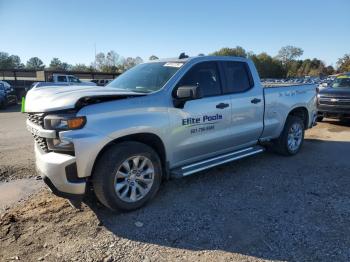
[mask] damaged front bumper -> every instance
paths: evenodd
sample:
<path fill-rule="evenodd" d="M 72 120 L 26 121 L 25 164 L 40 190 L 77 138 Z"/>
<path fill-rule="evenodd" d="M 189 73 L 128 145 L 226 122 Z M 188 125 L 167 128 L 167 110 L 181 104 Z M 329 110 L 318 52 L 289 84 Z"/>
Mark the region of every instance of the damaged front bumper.
<path fill-rule="evenodd" d="M 51 152 L 47 153 L 43 152 L 39 146 L 35 143 L 34 147 L 36 158 L 36 167 L 39 173 L 42 177 L 44 181 L 48 186 L 54 194 L 60 197 L 71 199 L 78 199 L 83 197 L 85 193 L 86 187 L 86 178 L 78 178 L 77 174 L 76 161 L 76 157 L 66 154 Z"/>

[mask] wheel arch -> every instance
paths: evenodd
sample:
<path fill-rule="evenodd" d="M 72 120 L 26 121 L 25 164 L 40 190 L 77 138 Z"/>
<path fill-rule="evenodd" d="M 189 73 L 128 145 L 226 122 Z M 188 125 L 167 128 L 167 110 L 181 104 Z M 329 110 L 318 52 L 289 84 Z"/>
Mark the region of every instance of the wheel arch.
<path fill-rule="evenodd" d="M 308 129 L 309 125 L 309 113 L 307 108 L 303 106 L 299 106 L 294 108 L 288 113 L 287 117 L 290 116 L 295 116 L 301 118 L 303 121 L 305 130 L 306 129 Z"/>
<path fill-rule="evenodd" d="M 95 159 L 91 172 L 91 177 L 92 179 L 95 168 L 97 162 L 106 150 L 115 145 L 122 142 L 137 142 L 142 143 L 151 147 L 158 155 L 161 161 L 161 162 L 163 173 L 166 179 L 169 178 L 168 166 L 167 161 L 167 156 L 165 146 L 161 138 L 157 135 L 153 133 L 149 133 L 145 132 L 143 133 L 137 133 L 119 137 L 113 140 L 108 143 L 100 150 Z"/>

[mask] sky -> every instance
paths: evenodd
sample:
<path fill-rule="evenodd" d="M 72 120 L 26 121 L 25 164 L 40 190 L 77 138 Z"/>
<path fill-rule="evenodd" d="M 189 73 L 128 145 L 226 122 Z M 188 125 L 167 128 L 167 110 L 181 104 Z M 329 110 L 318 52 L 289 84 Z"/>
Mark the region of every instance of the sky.
<path fill-rule="evenodd" d="M 97 52 L 106 52 L 113 50 L 123 57 L 140 56 L 146 61 L 151 54 L 161 58 L 178 56 L 182 52 L 192 56 L 202 53 L 207 54 L 223 47 L 241 46 L 247 50 L 256 53 L 266 52 L 274 57 L 282 46 L 290 45 L 301 47 L 304 51 L 302 58 L 318 58 L 335 67 L 337 59 L 350 52 L 350 0 L 292 0 L 288 1 L 276 0 L 175 0 L 171 1 L 159 0 L 98 1 L 78 0 L 0 0 L 0 51 L 19 55 L 23 62 L 34 56 L 41 58 L 47 66 L 53 57 L 57 57 L 64 61 L 72 64 L 81 63 L 89 64 L 94 61 L 95 47 Z"/>

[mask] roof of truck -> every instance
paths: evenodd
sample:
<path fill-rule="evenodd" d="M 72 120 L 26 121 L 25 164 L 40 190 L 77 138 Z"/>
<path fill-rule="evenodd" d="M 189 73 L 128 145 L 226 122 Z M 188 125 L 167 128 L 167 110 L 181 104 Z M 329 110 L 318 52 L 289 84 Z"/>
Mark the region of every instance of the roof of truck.
<path fill-rule="evenodd" d="M 168 62 L 181 63 L 185 63 L 192 60 L 230 60 L 243 61 L 247 61 L 248 59 L 243 57 L 233 56 L 192 56 L 194 57 L 181 58 L 183 59 L 175 58 L 167 58 L 155 60 L 147 61 L 148 62 Z"/>

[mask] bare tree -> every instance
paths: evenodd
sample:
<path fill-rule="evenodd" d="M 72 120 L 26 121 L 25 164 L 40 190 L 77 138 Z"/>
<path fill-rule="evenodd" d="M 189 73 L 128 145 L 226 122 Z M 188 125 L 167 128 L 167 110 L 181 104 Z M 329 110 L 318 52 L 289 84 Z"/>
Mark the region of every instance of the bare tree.
<path fill-rule="evenodd" d="M 303 55 L 303 49 L 289 45 L 289 46 L 282 47 L 279 51 L 277 57 L 282 63 L 283 65 L 287 65 L 290 62 Z"/>

